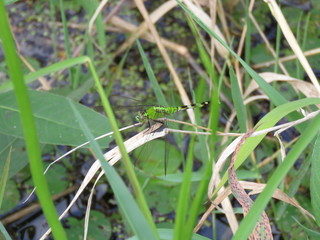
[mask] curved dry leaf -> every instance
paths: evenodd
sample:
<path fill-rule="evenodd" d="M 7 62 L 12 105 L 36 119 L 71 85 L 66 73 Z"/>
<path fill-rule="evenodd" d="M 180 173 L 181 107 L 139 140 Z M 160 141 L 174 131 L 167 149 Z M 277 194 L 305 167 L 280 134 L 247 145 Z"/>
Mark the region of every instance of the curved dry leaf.
<path fill-rule="evenodd" d="M 312 84 L 308 82 L 304 81 L 288 76 L 281 74 L 269 72 L 265 72 L 259 74 L 266 82 L 270 83 L 276 81 L 284 81 L 290 84 L 297 90 L 304 94 L 307 97 L 320 97 L 320 94 Z M 259 88 L 258 84 L 253 80 L 252 79 L 244 94 L 244 98 L 248 97 L 251 93 Z"/>

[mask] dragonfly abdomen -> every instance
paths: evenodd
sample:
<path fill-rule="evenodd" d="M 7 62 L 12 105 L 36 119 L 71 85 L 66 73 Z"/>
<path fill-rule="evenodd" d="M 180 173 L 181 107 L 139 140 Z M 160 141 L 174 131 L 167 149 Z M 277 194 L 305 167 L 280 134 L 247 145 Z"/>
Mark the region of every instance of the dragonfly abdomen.
<path fill-rule="evenodd" d="M 201 103 L 196 103 L 189 105 L 185 105 L 180 107 L 179 111 L 181 110 L 192 109 L 197 107 L 201 108 L 209 104 L 211 102 L 207 101 L 205 101 Z"/>

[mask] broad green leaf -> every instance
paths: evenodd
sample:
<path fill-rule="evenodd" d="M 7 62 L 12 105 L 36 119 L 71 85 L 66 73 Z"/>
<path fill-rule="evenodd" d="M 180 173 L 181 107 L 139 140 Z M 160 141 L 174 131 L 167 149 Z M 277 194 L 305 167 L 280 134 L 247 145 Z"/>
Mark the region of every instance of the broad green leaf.
<path fill-rule="evenodd" d="M 89 223 L 88 230 L 88 235 L 87 240 L 102 239 L 110 239 L 111 235 L 112 228 L 111 226 L 110 219 L 107 217 L 102 213 L 95 210 L 92 210 L 90 213 Z M 69 227 L 66 231 L 67 235 L 69 239 L 78 240 L 82 240 L 84 236 L 84 230 L 83 230 L 85 223 L 84 219 L 79 220 L 73 217 L 71 217 L 67 219 Z"/>
<path fill-rule="evenodd" d="M 13 180 L 8 180 L 6 184 L 6 186 L 3 199 L 4 199 L 0 210 L 0 214 L 2 214 L 6 213 L 14 208 L 18 205 L 21 198 L 20 193 L 18 189 L 18 187 L 15 181 Z M 1 237 L 0 238 L 2 240 Z"/>
<path fill-rule="evenodd" d="M 87 63 L 89 60 L 89 58 L 85 56 L 81 56 L 74 58 L 65 60 L 40 69 L 34 72 L 31 72 L 25 75 L 24 76 L 24 80 L 26 84 L 30 83 L 36 80 L 40 77 L 66 69 L 70 68 L 77 65 Z M 12 81 L 8 81 L 0 85 L 0 93 L 2 93 L 10 91 L 13 89 L 13 85 Z"/>
<path fill-rule="evenodd" d="M 77 146 L 87 141 L 83 134 L 76 119 L 72 113 L 72 111 L 68 102 L 68 98 L 46 92 L 31 91 L 30 89 L 29 94 L 39 136 L 40 143 L 66 145 Z M 7 135 L 18 138 L 23 138 L 22 125 L 21 127 L 19 112 L 13 92 L 9 92 L 0 95 L 0 132 Z M 75 103 L 76 108 L 84 116 L 85 120 L 95 137 L 99 136 L 110 131 L 109 123 L 106 117 L 82 105 Z M 107 146 L 109 139 L 104 139 L 98 142 L 103 146 Z"/>
<path fill-rule="evenodd" d="M 135 156 L 138 160 L 137 164 L 139 168 L 141 168 L 144 172 L 149 173 L 156 176 L 160 176 L 160 177 L 164 175 L 164 161 L 168 160 L 167 170 L 166 168 L 167 173 L 172 173 L 176 172 L 178 168 L 181 163 L 180 158 L 181 160 L 181 154 L 172 144 L 166 143 L 161 140 L 154 140 L 143 146 L 135 152 Z"/>

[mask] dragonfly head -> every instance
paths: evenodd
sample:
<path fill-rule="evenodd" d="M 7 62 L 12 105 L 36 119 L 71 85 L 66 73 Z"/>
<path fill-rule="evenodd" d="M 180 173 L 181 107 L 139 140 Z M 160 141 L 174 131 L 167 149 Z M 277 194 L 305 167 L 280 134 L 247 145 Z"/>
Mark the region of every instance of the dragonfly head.
<path fill-rule="evenodd" d="M 137 122 L 141 122 L 141 118 L 139 113 L 137 116 L 136 114 L 136 118 L 135 116 Z"/>
<path fill-rule="evenodd" d="M 137 116 L 136 114 L 136 121 L 140 123 L 143 123 L 145 118 L 142 111 L 139 111 Z"/>

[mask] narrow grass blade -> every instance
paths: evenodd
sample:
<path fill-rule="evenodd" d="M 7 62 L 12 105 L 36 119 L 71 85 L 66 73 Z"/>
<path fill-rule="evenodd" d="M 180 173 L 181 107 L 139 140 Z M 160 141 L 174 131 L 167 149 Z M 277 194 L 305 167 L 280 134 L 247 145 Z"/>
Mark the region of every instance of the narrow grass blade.
<path fill-rule="evenodd" d="M 247 119 L 247 115 L 246 110 L 241 92 L 240 87 L 237 80 L 236 76 L 233 69 L 232 64 L 230 67 L 229 65 L 230 71 L 229 71 L 231 82 L 231 88 L 233 103 L 237 114 L 237 118 L 240 128 L 241 132 L 245 132 L 247 131 L 246 127 Z"/>
<path fill-rule="evenodd" d="M 298 224 L 306 233 L 307 235 L 311 237 L 311 239 L 320 239 L 320 232 L 317 232 L 313 230 L 308 228 L 303 225 L 294 217 L 292 217 Z M 308 239 L 307 237 L 306 239 Z"/>
<path fill-rule="evenodd" d="M 68 59 L 72 58 L 72 52 L 69 39 L 69 32 L 68 28 L 67 23 L 64 6 L 63 0 L 59 0 L 60 10 L 60 14 L 62 22 L 63 27 L 64 39 L 65 47 L 67 55 Z M 73 88 L 77 87 L 77 82 L 75 78 L 75 70 L 74 68 L 70 68 L 69 71 L 70 83 L 71 81 Z"/>
<path fill-rule="evenodd" d="M 311 163 L 312 165 L 311 170 L 310 187 L 311 203 L 314 211 L 313 212 L 317 223 L 319 227 L 320 225 L 320 210 L 319 212 L 320 206 L 320 194 L 319 190 L 320 182 L 320 171 L 319 173 L 320 165 L 320 133 L 319 133 L 313 147 L 313 150 L 311 158 Z"/>
<path fill-rule="evenodd" d="M 286 194 L 290 197 L 294 197 L 299 191 L 299 186 L 300 188 L 302 182 L 304 181 L 307 174 L 309 174 L 311 162 L 311 158 L 309 155 L 307 158 L 302 160 L 301 165 L 302 165 L 298 172 L 296 172 L 296 174 L 292 176 L 292 180 L 293 178 L 295 180 L 291 182 L 286 192 Z M 277 219 L 276 221 L 280 219 L 283 215 L 284 214 L 288 204 L 286 202 L 282 202 L 277 209 L 277 213 L 276 217 Z M 317 213 L 319 211 L 314 211 L 314 213 Z M 320 184 L 319 180 L 318 183 L 319 184 Z M 320 150 L 320 148 L 317 149 Z M 318 199 L 319 200 L 320 202 L 320 199 Z M 311 171 L 312 172 L 312 168 Z M 312 173 L 311 174 L 312 177 Z"/>
<path fill-rule="evenodd" d="M 76 65 L 85 63 L 88 61 L 88 57 L 84 56 L 79 57 L 65 60 L 51 65 L 34 72 L 27 73 L 24 77 L 24 82 L 27 84 L 32 82 L 32 81 L 36 80 L 40 77 L 62 70 L 69 68 Z M 11 81 L 0 85 L 0 93 L 6 92 L 12 90 L 13 88 L 13 84 Z"/>
<path fill-rule="evenodd" d="M 203 205 L 204 200 L 205 202 L 206 193 L 211 174 L 211 165 L 209 161 L 204 167 L 205 171 L 204 172 L 201 176 L 201 181 L 199 185 L 198 184 L 198 189 L 192 202 L 189 213 L 187 222 L 186 223 L 185 228 L 186 236 L 190 236 L 195 226 L 196 221 L 199 214 L 200 209 Z"/>
<path fill-rule="evenodd" d="M 10 163 L 11 159 L 11 154 L 12 148 L 10 148 L 7 159 L 6 160 L 2 173 L 2 175 L 0 179 L 0 210 L 1 208 L 2 202 L 4 195 L 6 184 L 8 179 Z"/>
<path fill-rule="evenodd" d="M 209 73 L 210 78 L 212 79 L 214 83 L 216 83 L 216 79 L 217 77 L 211 60 L 207 52 L 202 43 L 196 28 L 195 24 L 190 17 L 187 17 L 187 21 L 189 26 L 191 29 L 196 41 L 197 46 L 199 53 L 200 58 L 204 66 L 207 73 Z M 218 86 L 213 86 L 216 87 Z"/>
<path fill-rule="evenodd" d="M 193 162 L 194 148 L 195 141 L 195 137 L 193 134 L 189 145 L 187 161 L 184 173 L 183 180 L 180 191 L 177 208 L 175 223 L 174 231 L 174 235 L 173 239 L 179 240 L 180 239 L 190 239 L 191 237 L 190 235 L 186 236 L 185 234 L 191 232 L 185 231 L 185 225 L 188 214 L 188 206 L 190 203 L 190 198 L 191 178 Z"/>
<path fill-rule="evenodd" d="M 172 236 L 174 235 L 174 230 L 170 228 L 162 228 L 158 229 L 161 240 L 172 240 Z M 194 240 L 212 240 L 208 238 L 195 233 L 193 233 L 191 238 L 189 239 Z M 128 239 L 126 240 L 140 240 L 135 236 Z"/>
<path fill-rule="evenodd" d="M 13 83 L 17 102 L 19 107 L 26 145 L 33 180 L 37 188 L 36 192 L 45 216 L 49 224 L 52 228 L 54 237 L 56 239 L 66 239 L 66 235 L 60 222 L 54 205 L 51 198 L 47 182 L 43 174 L 43 168 L 39 143 L 29 97 L 27 92 L 27 88 L 24 82 L 23 75 L 21 67 L 21 63 L 17 55 L 17 50 L 15 47 L 13 36 L 10 30 L 6 10 L 4 6 L 4 2 L 0 0 L 0 37 L 2 41 L 2 46 L 9 71 L 10 78 Z"/>
<path fill-rule="evenodd" d="M 10 236 L 1 222 L 0 223 L 0 238 L 1 240 L 3 239 L 7 240 L 11 240 L 11 237 Z"/>
<path fill-rule="evenodd" d="M 84 120 L 80 114 L 76 109 L 73 103 L 70 100 L 70 105 L 72 108 L 75 115 L 78 119 L 81 127 L 88 140 L 90 141 L 90 145 L 99 161 L 112 188 L 121 209 L 125 216 L 125 217 L 132 229 L 139 239 L 158 239 L 144 216 L 141 212 L 137 204 L 130 193 L 122 180 L 115 170 L 105 160 L 103 154 Z"/>
<path fill-rule="evenodd" d="M 169 106 L 161 89 L 157 81 L 150 64 L 141 45 L 139 40 L 135 41 L 137 42 L 138 48 L 143 61 L 143 63 L 147 72 L 149 79 L 151 83 L 157 99 L 160 105 L 165 106 Z"/>
<path fill-rule="evenodd" d="M 105 92 L 107 97 L 108 96 L 111 94 L 111 93 L 113 89 L 116 79 L 120 79 L 123 71 L 124 64 L 126 63 L 127 57 L 129 53 L 130 48 L 129 47 L 123 55 L 119 63 L 117 66 L 115 74 L 112 74 L 110 81 L 109 81 Z"/>

